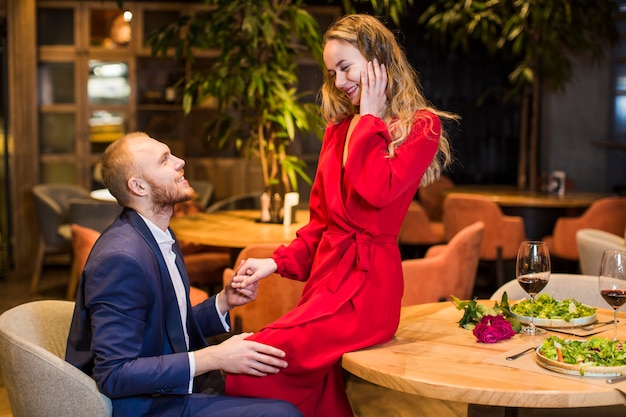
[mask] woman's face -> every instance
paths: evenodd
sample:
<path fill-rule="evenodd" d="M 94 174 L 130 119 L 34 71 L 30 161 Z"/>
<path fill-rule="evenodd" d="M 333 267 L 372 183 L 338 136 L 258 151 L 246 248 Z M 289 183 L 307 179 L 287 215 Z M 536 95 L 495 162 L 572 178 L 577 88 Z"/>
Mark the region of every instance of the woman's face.
<path fill-rule="evenodd" d="M 334 79 L 336 87 L 347 94 L 353 104 L 358 106 L 360 103 L 361 87 L 360 89 L 361 75 L 361 71 L 367 69 L 367 61 L 357 48 L 346 42 L 335 40 L 329 40 L 324 47 L 323 57 L 326 68 L 330 76 Z"/>

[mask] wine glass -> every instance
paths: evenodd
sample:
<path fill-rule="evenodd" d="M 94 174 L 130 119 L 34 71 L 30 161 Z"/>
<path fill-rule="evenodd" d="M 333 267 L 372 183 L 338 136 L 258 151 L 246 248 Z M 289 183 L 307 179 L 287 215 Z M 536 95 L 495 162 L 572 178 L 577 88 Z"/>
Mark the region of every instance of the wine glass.
<path fill-rule="evenodd" d="M 617 340 L 617 329 L 618 323 L 617 316 L 617 312 L 620 307 L 626 303 L 626 251 L 614 250 L 604 251 L 601 260 L 599 275 L 599 287 L 600 293 L 603 298 L 614 310 L 614 340 Z"/>
<path fill-rule="evenodd" d="M 516 277 L 519 284 L 531 297 L 531 312 L 529 325 L 522 328 L 521 333 L 527 335 L 533 336 L 545 333 L 545 330 L 535 326 L 534 321 L 534 298 L 548 283 L 551 271 L 551 264 L 549 251 L 547 246 L 544 242 L 538 241 L 525 241 L 520 244 L 517 256 L 516 267 Z"/>

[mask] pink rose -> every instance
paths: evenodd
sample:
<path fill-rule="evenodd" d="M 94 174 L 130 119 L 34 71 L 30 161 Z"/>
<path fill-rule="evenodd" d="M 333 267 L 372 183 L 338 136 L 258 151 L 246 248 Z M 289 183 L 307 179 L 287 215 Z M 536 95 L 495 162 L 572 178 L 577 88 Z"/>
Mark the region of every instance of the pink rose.
<path fill-rule="evenodd" d="M 494 316 L 490 315 L 487 315 L 482 318 L 481 322 L 477 324 L 473 331 L 474 335 L 480 343 L 495 343 L 501 340 L 510 339 L 515 333 L 510 323 L 501 315 Z"/>

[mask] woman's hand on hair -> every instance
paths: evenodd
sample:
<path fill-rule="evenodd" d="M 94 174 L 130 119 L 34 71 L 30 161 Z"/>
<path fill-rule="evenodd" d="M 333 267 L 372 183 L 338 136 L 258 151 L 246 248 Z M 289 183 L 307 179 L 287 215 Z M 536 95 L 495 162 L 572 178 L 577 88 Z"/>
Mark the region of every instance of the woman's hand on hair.
<path fill-rule="evenodd" d="M 361 72 L 361 83 L 360 114 L 362 115 L 371 114 L 378 117 L 382 116 L 387 105 L 386 89 L 387 87 L 387 72 L 384 64 L 379 64 L 377 58 L 372 61 L 367 63 L 367 68 Z"/>

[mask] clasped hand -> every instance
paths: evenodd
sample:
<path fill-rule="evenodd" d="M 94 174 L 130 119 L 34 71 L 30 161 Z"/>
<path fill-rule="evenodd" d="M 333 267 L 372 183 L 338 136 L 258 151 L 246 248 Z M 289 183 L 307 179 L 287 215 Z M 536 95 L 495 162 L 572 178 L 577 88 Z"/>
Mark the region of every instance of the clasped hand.
<path fill-rule="evenodd" d="M 232 287 L 239 290 L 245 289 L 255 284 L 260 280 L 272 274 L 277 270 L 277 266 L 275 262 L 272 258 L 249 258 L 241 263 L 234 276 L 231 283 Z"/>

